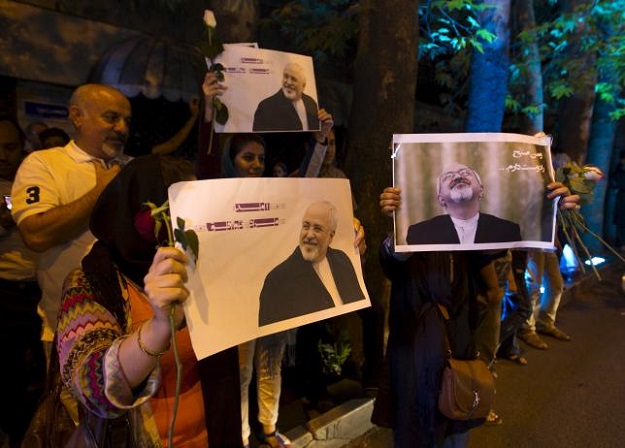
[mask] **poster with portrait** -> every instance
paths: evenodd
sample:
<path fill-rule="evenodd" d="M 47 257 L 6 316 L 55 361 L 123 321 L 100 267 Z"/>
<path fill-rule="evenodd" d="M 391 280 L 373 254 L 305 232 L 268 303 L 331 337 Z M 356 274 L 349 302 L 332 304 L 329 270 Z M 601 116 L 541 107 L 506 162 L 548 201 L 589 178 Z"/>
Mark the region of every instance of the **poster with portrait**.
<path fill-rule="evenodd" d="M 230 178 L 176 183 L 169 188 L 169 196 L 172 221 L 176 227 L 179 218 L 183 219 L 185 229 L 193 229 L 199 238 L 199 256 L 197 262 L 189 267 L 189 280 L 187 284 L 191 294 L 185 305 L 185 312 L 195 353 L 199 359 L 252 339 L 367 307 L 370 303 L 363 279 L 358 251 L 354 246 L 353 214 L 349 181 L 343 179 L 267 178 Z"/>
<path fill-rule="evenodd" d="M 494 133 L 466 133 L 462 134 L 402 134 L 393 136 L 393 166 L 394 186 L 401 188 L 402 205 L 395 215 L 395 244 L 397 252 L 443 250 L 470 250 L 520 248 L 554 249 L 555 227 L 557 199 L 547 199 L 546 185 L 553 179 L 549 137 L 534 137 L 516 134 Z"/>
<path fill-rule="evenodd" d="M 224 83 L 228 88 L 220 98 L 229 110 L 229 117 L 225 125 L 215 123 L 216 132 L 234 133 L 239 132 L 295 132 L 320 130 L 317 117 L 318 99 L 312 58 L 304 55 L 257 48 L 245 45 L 226 46 L 216 61 L 224 66 Z"/>

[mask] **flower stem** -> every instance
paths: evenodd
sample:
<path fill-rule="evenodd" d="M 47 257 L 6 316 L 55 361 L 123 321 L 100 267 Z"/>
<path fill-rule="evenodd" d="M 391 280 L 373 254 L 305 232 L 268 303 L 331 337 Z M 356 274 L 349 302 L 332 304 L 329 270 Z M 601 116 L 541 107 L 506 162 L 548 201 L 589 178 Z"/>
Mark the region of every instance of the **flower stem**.
<path fill-rule="evenodd" d="M 588 249 L 584 243 L 583 244 L 582 239 L 578 232 L 576 228 L 572 228 L 575 235 L 576 240 L 578 241 L 583 250 L 586 255 L 588 261 L 589 260 L 590 261 L 590 265 L 597 279 L 597 280 L 602 281 L 602 279 L 597 269 L 592 261 L 592 257 Z"/>
<path fill-rule="evenodd" d="M 213 139 L 214 135 L 214 128 L 215 124 L 214 110 L 213 113 L 213 118 L 211 122 L 211 126 L 209 138 L 209 144 L 208 146 L 207 155 L 210 155 L 212 150 Z"/>
<path fill-rule="evenodd" d="M 173 436 L 179 401 L 180 391 L 181 385 L 182 363 L 180 362 L 176 337 L 176 328 L 174 318 L 175 310 L 175 306 L 172 306 L 170 310 L 169 318 L 171 333 L 172 331 L 172 342 L 173 352 L 176 368 L 176 384 L 174 400 L 168 434 L 168 447 L 173 448 Z"/>

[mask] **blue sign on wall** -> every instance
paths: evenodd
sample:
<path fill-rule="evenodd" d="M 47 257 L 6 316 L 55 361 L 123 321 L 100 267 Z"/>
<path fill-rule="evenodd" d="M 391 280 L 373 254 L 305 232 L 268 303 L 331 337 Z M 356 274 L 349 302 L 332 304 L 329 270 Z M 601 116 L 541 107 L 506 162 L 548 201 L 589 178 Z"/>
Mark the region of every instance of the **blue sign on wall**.
<path fill-rule="evenodd" d="M 26 115 L 33 117 L 37 117 L 51 119 L 66 119 L 68 116 L 68 108 L 67 106 L 38 102 L 28 101 L 24 101 L 24 107 Z"/>

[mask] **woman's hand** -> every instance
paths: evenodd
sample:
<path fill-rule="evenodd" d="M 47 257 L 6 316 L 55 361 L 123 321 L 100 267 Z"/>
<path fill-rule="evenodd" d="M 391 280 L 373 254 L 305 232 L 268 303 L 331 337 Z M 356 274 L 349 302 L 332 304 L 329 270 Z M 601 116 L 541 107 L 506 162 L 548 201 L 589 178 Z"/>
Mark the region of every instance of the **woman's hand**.
<path fill-rule="evenodd" d="M 360 257 L 364 254 L 366 250 L 365 233 L 364 228 L 359 220 L 355 217 L 353 217 L 354 239 L 354 245 L 359 251 Z"/>
<path fill-rule="evenodd" d="M 207 72 L 202 85 L 202 89 L 204 96 L 205 113 L 204 118 L 205 122 L 210 122 L 213 118 L 213 99 L 218 96 L 221 96 L 229 88 L 218 81 L 218 73 L 212 72 Z"/>
<path fill-rule="evenodd" d="M 560 196 L 559 205 L 560 210 L 568 209 L 576 209 L 580 208 L 580 199 L 579 195 L 575 195 L 571 194 L 569 188 L 565 186 L 562 182 L 552 182 L 547 185 L 548 193 L 546 198 L 552 199 Z"/>
<path fill-rule="evenodd" d="M 188 260 L 185 254 L 175 247 L 160 247 L 157 251 L 147 274 L 144 278 L 144 290 L 154 313 L 153 317 L 140 324 L 138 328 L 127 338 L 121 343 L 119 358 L 124 373 L 129 385 L 133 388 L 141 384 L 154 368 L 160 358 L 168 349 L 172 335 L 169 320 L 170 311 L 174 306 L 174 324 L 179 327 L 184 317 L 182 305 L 190 294 L 184 285 L 187 280 L 186 264 Z"/>
<path fill-rule="evenodd" d="M 188 278 L 186 268 L 188 260 L 185 254 L 177 248 L 171 247 L 161 247 L 157 251 L 147 274 L 144 279 L 144 288 L 154 313 L 154 323 L 168 323 L 171 306 L 175 308 L 174 321 L 177 327 L 181 324 L 184 317 L 182 305 L 190 294 L 185 285 Z"/>
<path fill-rule="evenodd" d="M 401 189 L 394 187 L 387 187 L 380 195 L 380 199 L 379 203 L 381 212 L 387 216 L 391 216 L 401 205 Z"/>
<path fill-rule="evenodd" d="M 321 144 L 325 144 L 329 134 L 332 129 L 334 124 L 333 119 L 331 114 L 324 109 L 318 109 L 318 118 L 320 125 L 320 130 L 314 133 L 317 142 Z"/>

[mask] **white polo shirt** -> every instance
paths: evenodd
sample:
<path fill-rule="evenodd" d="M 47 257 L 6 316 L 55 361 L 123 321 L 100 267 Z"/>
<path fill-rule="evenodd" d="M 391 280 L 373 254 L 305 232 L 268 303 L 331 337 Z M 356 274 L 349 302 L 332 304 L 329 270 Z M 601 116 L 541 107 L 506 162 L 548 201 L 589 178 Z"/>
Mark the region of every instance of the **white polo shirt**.
<path fill-rule="evenodd" d="M 17 171 L 12 190 L 12 215 L 18 225 L 27 217 L 70 203 L 83 196 L 96 186 L 95 170 L 90 161 L 95 160 L 105 161 L 89 155 L 71 141 L 68 146 L 36 151 L 28 155 Z M 80 265 L 83 257 L 87 254 L 96 239 L 89 230 L 87 221 L 82 232 L 74 239 L 36 255 L 36 267 L 37 279 L 42 292 L 42 298 L 39 305 L 44 315 L 44 331 L 43 340 L 52 340 L 51 332 L 55 331 L 57 326 L 57 315 L 61 304 L 63 283 L 67 274 Z M 122 155 L 119 161 L 125 163 L 130 157 Z"/>

